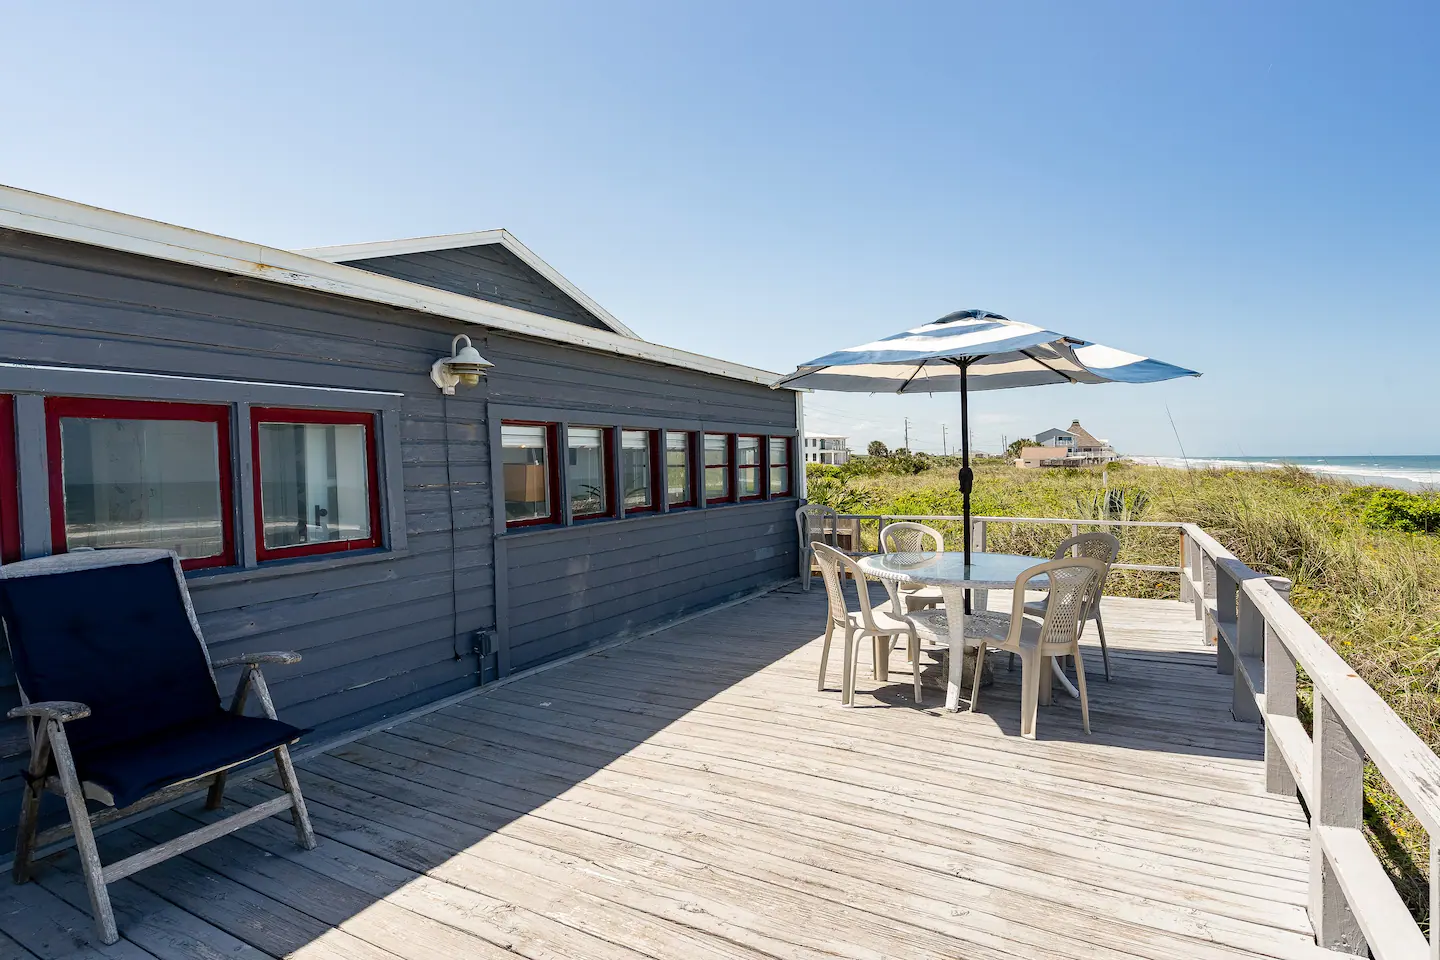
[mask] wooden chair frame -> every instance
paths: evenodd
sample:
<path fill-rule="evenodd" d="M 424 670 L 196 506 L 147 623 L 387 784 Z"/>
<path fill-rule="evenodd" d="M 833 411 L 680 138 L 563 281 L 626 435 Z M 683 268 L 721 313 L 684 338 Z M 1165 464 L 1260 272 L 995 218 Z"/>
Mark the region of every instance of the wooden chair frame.
<path fill-rule="evenodd" d="M 32 752 L 21 804 L 12 877 L 17 884 L 30 880 L 35 850 L 73 835 L 99 936 L 105 945 L 117 942 L 119 937 L 107 885 L 251 824 L 289 810 L 299 846 L 307 850 L 316 848 L 315 836 L 287 744 L 170 785 L 124 808 L 116 808 L 109 792 L 98 785 L 80 780 L 64 725 L 91 715 L 91 708 L 83 703 L 64 701 L 30 702 L 23 688 L 18 689 L 22 705 L 8 711 L 10 719 L 25 718 Z M 208 777 L 211 781 L 205 807 L 216 810 L 222 804 L 228 772 L 267 753 L 273 754 L 284 794 L 168 841 L 106 865 L 100 861 L 94 829 L 136 813 L 177 799 L 191 792 Z M 252 691 L 267 719 L 279 719 L 261 669 L 262 664 L 295 664 L 301 657 L 295 652 L 261 652 L 211 661 L 186 591 L 178 559 L 171 555 L 181 587 L 181 594 L 196 637 L 206 655 L 213 683 L 215 669 L 241 665 L 242 669 L 229 709 L 231 713 L 242 714 Z M 64 798 L 70 821 L 37 834 L 41 794 L 46 791 Z M 88 798 L 109 807 L 92 815 L 85 804 Z M 143 551 L 158 558 L 168 551 Z M 53 757 L 54 773 L 48 772 Z"/>

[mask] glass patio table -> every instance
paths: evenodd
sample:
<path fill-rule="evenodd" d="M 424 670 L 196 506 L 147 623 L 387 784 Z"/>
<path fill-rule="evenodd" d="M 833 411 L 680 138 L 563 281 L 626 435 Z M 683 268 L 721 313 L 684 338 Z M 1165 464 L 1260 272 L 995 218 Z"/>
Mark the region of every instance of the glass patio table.
<path fill-rule="evenodd" d="M 963 552 L 897 552 L 867 556 L 858 561 L 859 567 L 869 577 L 896 585 L 934 586 L 940 590 L 944 599 L 951 639 L 945 708 L 952 713 L 958 711 L 965 649 L 979 644 L 966 641 L 966 620 L 964 596 L 966 590 L 1011 589 L 1022 572 L 1049 559 L 1009 554 L 972 552 L 970 564 L 966 565 Z"/>

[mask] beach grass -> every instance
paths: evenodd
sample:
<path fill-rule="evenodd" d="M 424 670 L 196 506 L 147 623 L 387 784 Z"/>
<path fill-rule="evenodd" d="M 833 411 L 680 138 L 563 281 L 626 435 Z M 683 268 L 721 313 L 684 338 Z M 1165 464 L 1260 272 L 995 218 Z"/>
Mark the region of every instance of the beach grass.
<path fill-rule="evenodd" d="M 1292 580 L 1291 603 L 1329 644 L 1363 677 L 1432 749 L 1440 748 L 1440 535 L 1375 526 L 1376 506 L 1388 495 L 1379 488 L 1359 486 L 1294 468 L 1255 470 L 1185 470 L 1118 462 L 1105 469 L 1018 469 L 1004 461 L 977 462 L 972 511 L 976 515 L 1094 519 L 1118 505 L 1124 518 L 1196 522 L 1253 569 Z M 808 475 L 811 499 L 850 513 L 960 515 L 962 507 L 953 460 L 905 474 L 813 467 Z M 1428 926 L 1428 837 L 1373 766 L 1366 775 L 1366 819 L 1371 841 L 1415 917 Z M 1063 526 L 991 524 L 987 532 L 987 550 L 1047 556 L 1070 531 Z M 1127 528 L 1121 532 L 1121 562 L 1179 565 L 1180 541 L 1174 529 Z M 1115 570 L 1107 589 L 1118 595 L 1164 598 L 1178 597 L 1177 576 Z M 959 542 L 958 523 L 946 535 Z"/>

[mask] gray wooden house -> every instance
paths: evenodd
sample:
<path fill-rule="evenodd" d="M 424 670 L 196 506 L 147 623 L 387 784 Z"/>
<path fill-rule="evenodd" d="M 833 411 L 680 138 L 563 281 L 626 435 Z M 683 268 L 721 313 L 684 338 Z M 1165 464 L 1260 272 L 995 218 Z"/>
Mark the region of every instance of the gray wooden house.
<path fill-rule="evenodd" d="M 768 389 L 771 373 L 642 341 L 505 231 L 295 252 L 272 249 L 0 186 L 0 547 L 6 560 L 80 548 L 133 544 L 174 548 L 182 555 L 204 633 L 216 656 L 253 649 L 297 649 L 304 662 L 271 678 L 281 717 L 326 734 L 360 726 L 607 640 L 649 628 L 794 576 L 797 564 L 794 513 L 802 486 L 800 394 Z M 460 333 L 493 365 L 478 382 L 445 395 L 429 375 Z M 0 825 L 18 790 L 20 762 L 0 761 Z M 0 707 L 15 703 L 14 678 L 0 663 Z M 23 753 L 22 730 L 15 728 L 1 754 Z"/>

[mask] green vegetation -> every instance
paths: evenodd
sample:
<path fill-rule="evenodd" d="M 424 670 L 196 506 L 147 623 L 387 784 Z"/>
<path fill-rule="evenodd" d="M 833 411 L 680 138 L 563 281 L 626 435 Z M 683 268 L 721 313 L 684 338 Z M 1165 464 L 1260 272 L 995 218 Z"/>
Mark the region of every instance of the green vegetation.
<path fill-rule="evenodd" d="M 1440 497 L 1354 485 L 1295 469 L 1258 471 L 1178 470 L 1118 462 L 1106 468 L 1021 470 L 997 459 L 977 462 L 972 511 L 978 516 L 1113 518 L 1195 521 L 1252 568 L 1292 579 L 1294 607 L 1433 749 L 1440 748 L 1440 534 Z M 840 468 L 810 469 L 810 498 L 852 514 L 960 515 L 962 506 L 955 475 L 956 458 L 931 458 L 916 472 L 912 463 L 898 470 L 861 457 Z M 1420 827 L 1372 768 L 1367 776 L 1367 817 L 1374 844 L 1416 916 L 1426 916 L 1428 845 Z M 1070 532 L 1062 526 L 991 524 L 987 533 L 987 550 L 1046 555 Z M 1123 562 L 1178 565 L 1180 544 L 1174 529 L 1129 528 L 1121 532 Z M 1109 588 L 1119 595 L 1175 598 L 1179 587 L 1175 575 L 1115 571 Z M 959 543 L 959 525 L 951 523 L 945 534 Z"/>

